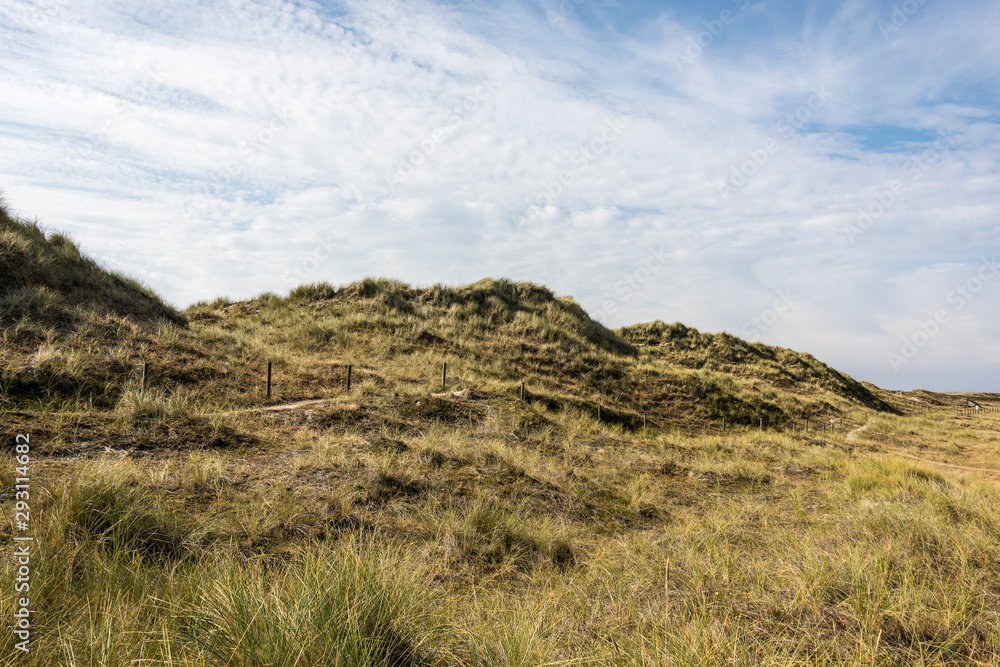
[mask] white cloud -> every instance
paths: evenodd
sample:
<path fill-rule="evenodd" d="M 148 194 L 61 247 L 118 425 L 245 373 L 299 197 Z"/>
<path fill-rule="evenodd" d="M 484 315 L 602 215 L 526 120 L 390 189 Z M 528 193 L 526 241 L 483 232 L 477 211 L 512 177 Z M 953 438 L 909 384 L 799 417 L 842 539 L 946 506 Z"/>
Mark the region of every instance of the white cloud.
<path fill-rule="evenodd" d="M 146 280 L 173 302 L 287 290 L 300 280 L 350 281 L 365 275 L 387 275 L 423 284 L 503 275 L 546 283 L 616 325 L 659 318 L 736 332 L 771 305 L 776 290 L 794 288 L 796 305 L 761 333 L 761 340 L 805 350 L 865 380 L 943 388 L 990 388 L 984 365 L 996 335 L 987 291 L 910 362 L 894 373 L 884 359 L 914 326 L 938 308 L 954 275 L 997 246 L 997 44 L 988 30 L 1000 10 L 985 1 L 961 7 L 928 2 L 885 40 L 876 21 L 891 16 L 892 3 L 732 3 L 735 16 L 688 67 L 677 69 L 674 56 L 722 10 L 695 15 L 691 6 L 666 6 L 652 14 L 612 3 L 538 5 L 218 0 L 214 2 L 16 2 L 0 11 L 0 80 L 6 95 L 0 118 L 0 181 L 15 209 L 73 233 L 89 251 Z M 907 152 L 879 148 L 881 125 L 950 133 L 950 144 L 922 161 L 915 179 L 912 160 L 930 145 L 918 142 Z M 906 183 L 885 212 L 851 241 L 845 232 L 894 180 Z M 720 196 L 734 168 L 749 173 L 745 183 Z M 670 258 L 644 274 L 653 248 Z M 831 98 L 809 107 L 814 91 L 824 86 Z M 605 128 L 624 117 L 630 122 L 612 137 Z M 644 279 L 629 293 L 622 282 L 636 274 Z"/>

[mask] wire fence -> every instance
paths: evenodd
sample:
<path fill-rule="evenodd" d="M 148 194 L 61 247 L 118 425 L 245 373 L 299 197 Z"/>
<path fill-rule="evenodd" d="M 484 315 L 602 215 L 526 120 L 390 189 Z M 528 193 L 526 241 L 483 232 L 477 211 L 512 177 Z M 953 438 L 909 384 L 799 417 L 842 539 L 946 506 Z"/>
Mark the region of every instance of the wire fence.
<path fill-rule="evenodd" d="M 802 416 L 796 418 L 778 417 L 773 414 L 754 416 L 743 414 L 735 417 L 729 416 L 701 419 L 701 425 L 704 430 L 724 433 L 739 431 L 744 432 L 753 430 L 798 433 L 848 433 L 864 424 L 843 417 L 818 414 Z M 592 414 L 599 422 L 616 423 L 632 428 L 658 428 L 653 413 L 649 413 L 642 407 L 623 410 L 595 401 L 569 401 Z M 273 373 L 273 362 L 267 361 L 259 380 L 266 400 L 271 400 L 275 384 Z M 979 416 L 1000 412 L 1000 407 L 972 404 L 964 408 L 955 408 L 955 416 Z M 530 402 L 541 400 L 553 401 L 531 393 L 524 379 L 512 386 L 512 395 L 521 401 Z M 343 373 L 341 379 L 334 379 L 333 389 L 339 385 L 346 392 L 351 392 L 354 376 L 353 364 L 341 366 Z M 924 414 L 937 414 L 947 407 L 916 403 L 904 407 L 909 411 Z M 140 370 L 141 386 L 144 391 L 148 388 L 151 374 L 149 361 L 143 362 Z M 440 390 L 445 391 L 448 387 L 448 362 L 441 362 L 440 367 Z M 438 377 L 436 366 L 431 377 Z M 871 409 L 872 416 L 880 413 L 876 410 Z"/>

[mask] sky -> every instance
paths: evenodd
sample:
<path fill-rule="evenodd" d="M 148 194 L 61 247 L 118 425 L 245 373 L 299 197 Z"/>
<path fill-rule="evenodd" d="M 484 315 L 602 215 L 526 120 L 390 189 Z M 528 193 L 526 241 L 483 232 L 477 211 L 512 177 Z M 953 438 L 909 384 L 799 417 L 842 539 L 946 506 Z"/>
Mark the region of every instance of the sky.
<path fill-rule="evenodd" d="M 992 0 L 903 0 L 525 1 L 1 0 L 0 5 L 0 187 L 12 212 L 68 234 L 104 265 L 137 277 L 178 307 L 222 296 L 240 299 L 322 280 L 341 285 L 368 276 L 393 277 L 415 285 L 471 283 L 488 276 L 536 282 L 575 299 L 596 319 L 612 327 L 658 319 L 804 351 L 855 377 L 892 389 L 1000 392 L 1000 75 L 1000 5 Z"/>

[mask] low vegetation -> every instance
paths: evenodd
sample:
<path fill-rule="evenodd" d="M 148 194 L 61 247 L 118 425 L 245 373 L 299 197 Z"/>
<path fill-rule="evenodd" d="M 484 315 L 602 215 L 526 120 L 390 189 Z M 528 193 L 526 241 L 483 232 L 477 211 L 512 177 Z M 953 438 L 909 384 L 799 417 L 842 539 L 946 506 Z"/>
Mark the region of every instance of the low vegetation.
<path fill-rule="evenodd" d="M 132 280 L 111 277 L 57 236 L 3 214 L 3 300 L 2 348 L 0 482 L 0 581 L 13 582 L 14 434 L 31 433 L 32 651 L 21 657 L 11 625 L 0 623 L 0 656 L 23 665 L 310 665 L 988 665 L 1000 663 L 1000 413 L 960 417 L 954 409 L 970 398 L 986 405 L 1000 397 L 891 392 L 857 382 L 807 355 L 661 322 L 607 330 L 571 301 L 536 285 L 491 279 L 467 286 L 418 288 L 379 278 L 336 287 L 321 283 L 239 302 L 219 299 L 176 312 Z M 0 616 L 11 619 L 17 598 L 11 584 L 0 585 Z M 66 263 L 79 266 L 80 292 L 65 291 Z M 44 288 L 54 295 L 49 307 L 16 295 Z M 266 362 L 273 362 L 272 395 L 265 395 Z"/>

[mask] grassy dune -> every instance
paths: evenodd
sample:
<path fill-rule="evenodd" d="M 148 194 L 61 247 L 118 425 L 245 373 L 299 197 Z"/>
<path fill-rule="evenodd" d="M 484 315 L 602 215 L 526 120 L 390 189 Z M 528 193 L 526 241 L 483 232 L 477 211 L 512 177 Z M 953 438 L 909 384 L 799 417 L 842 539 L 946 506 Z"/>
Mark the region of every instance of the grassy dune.
<path fill-rule="evenodd" d="M 1000 414 L 956 417 L 962 395 L 888 392 L 856 381 L 804 354 L 658 322 L 609 331 L 572 302 L 536 285 L 489 279 L 466 287 L 418 288 L 374 278 L 341 287 L 319 284 L 237 303 L 222 298 L 176 313 L 134 280 L 112 280 L 71 244 L 3 214 L 3 287 L 0 486 L 0 581 L 13 582 L 14 434 L 32 435 L 32 651 L 21 657 L 10 624 L 0 623 L 0 665 L 137 665 L 987 665 L 1000 664 Z M 72 294 L 60 288 L 65 262 L 89 276 Z M 12 618 L 17 596 L 11 583 L 0 584 L 0 619 Z M 273 396 L 264 396 L 265 362 L 273 362 Z M 151 364 L 146 389 L 139 382 L 142 362 Z M 55 306 L 36 306 L 43 286 Z"/>

